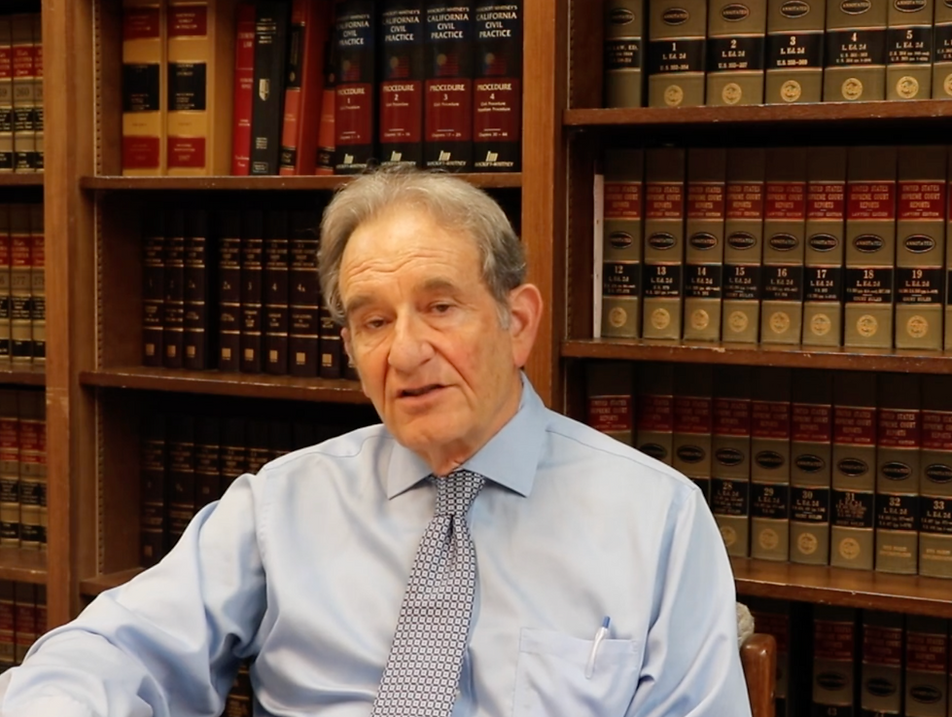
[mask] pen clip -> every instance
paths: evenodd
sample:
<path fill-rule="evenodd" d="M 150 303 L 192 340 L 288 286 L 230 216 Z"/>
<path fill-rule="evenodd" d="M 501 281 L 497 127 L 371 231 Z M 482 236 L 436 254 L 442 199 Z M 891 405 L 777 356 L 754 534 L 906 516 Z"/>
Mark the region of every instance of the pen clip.
<path fill-rule="evenodd" d="M 601 642 L 607 637 L 611 620 L 607 615 L 603 620 L 602 624 L 596 632 L 585 670 L 585 675 L 586 679 L 591 679 L 593 675 L 597 653 Z"/>

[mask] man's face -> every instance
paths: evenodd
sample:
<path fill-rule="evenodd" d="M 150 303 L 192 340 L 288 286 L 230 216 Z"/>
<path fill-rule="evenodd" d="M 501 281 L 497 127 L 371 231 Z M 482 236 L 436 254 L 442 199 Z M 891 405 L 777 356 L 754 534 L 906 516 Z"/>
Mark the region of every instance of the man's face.
<path fill-rule="evenodd" d="M 528 354 L 523 320 L 515 317 L 508 329 L 501 327 L 497 303 L 482 280 L 480 255 L 472 239 L 440 228 L 426 212 L 411 208 L 395 208 L 372 221 L 362 224 L 350 237 L 340 265 L 340 291 L 347 319 L 343 337 L 361 378 L 362 385 L 390 432 L 405 446 L 422 456 L 438 474 L 444 474 L 468 458 L 495 434 L 516 411 L 520 396 L 519 369 Z"/>

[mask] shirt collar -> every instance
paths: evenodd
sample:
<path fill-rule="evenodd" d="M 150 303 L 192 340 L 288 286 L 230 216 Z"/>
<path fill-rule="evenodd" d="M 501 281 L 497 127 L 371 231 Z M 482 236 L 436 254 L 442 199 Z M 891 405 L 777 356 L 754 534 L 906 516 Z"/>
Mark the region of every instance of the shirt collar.
<path fill-rule="evenodd" d="M 528 496 L 531 491 L 540 457 L 546 424 L 545 417 L 545 407 L 526 376 L 522 373 L 522 395 L 517 413 L 474 455 L 459 468 L 473 471 L 524 496 Z M 389 464 L 387 478 L 387 496 L 392 498 L 411 488 L 431 473 L 431 468 L 416 454 L 395 441 Z"/>

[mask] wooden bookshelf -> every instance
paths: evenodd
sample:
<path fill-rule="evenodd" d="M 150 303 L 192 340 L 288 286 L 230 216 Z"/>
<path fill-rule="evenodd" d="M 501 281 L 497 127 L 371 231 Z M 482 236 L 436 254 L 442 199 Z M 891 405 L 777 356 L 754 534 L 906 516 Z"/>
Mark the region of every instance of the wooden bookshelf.
<path fill-rule="evenodd" d="M 269 176 L 152 177 L 95 176 L 80 177 L 80 185 L 83 189 L 105 191 L 137 191 L 160 190 L 199 191 L 230 190 L 280 191 L 295 190 L 301 191 L 334 190 L 352 181 L 352 177 L 342 176 L 297 176 L 293 177 Z M 522 173 L 502 173 L 496 174 L 473 173 L 456 175 L 477 186 L 489 189 L 520 188 L 522 183 Z"/>
<path fill-rule="evenodd" d="M 28 172 L 23 173 L 8 173 L 0 174 L 0 187 L 44 187 L 44 173 Z"/>
<path fill-rule="evenodd" d="M 10 364 L 0 367 L 0 384 L 27 386 L 44 386 L 46 382 L 46 374 L 44 366 L 18 366 Z"/>
<path fill-rule="evenodd" d="M 94 597 L 105 591 L 121 585 L 127 582 L 137 575 L 142 572 L 143 568 L 132 568 L 125 570 L 96 576 L 96 577 L 84 579 L 80 581 L 80 590 L 82 595 L 89 598 Z"/>
<path fill-rule="evenodd" d="M 47 578 L 47 555 L 45 551 L 10 548 L 0 548 L 0 580 L 7 580 L 40 584 L 46 583 Z"/>

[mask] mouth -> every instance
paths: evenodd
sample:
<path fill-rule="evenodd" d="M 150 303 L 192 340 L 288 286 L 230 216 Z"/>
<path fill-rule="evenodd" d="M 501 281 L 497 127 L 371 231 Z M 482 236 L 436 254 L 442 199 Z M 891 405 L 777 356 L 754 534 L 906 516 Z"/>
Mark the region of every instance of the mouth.
<path fill-rule="evenodd" d="M 402 399 L 407 398 L 416 398 L 429 395 L 443 388 L 443 386 L 439 384 L 428 384 L 428 385 L 412 388 L 404 389 L 399 392 L 398 397 Z"/>

